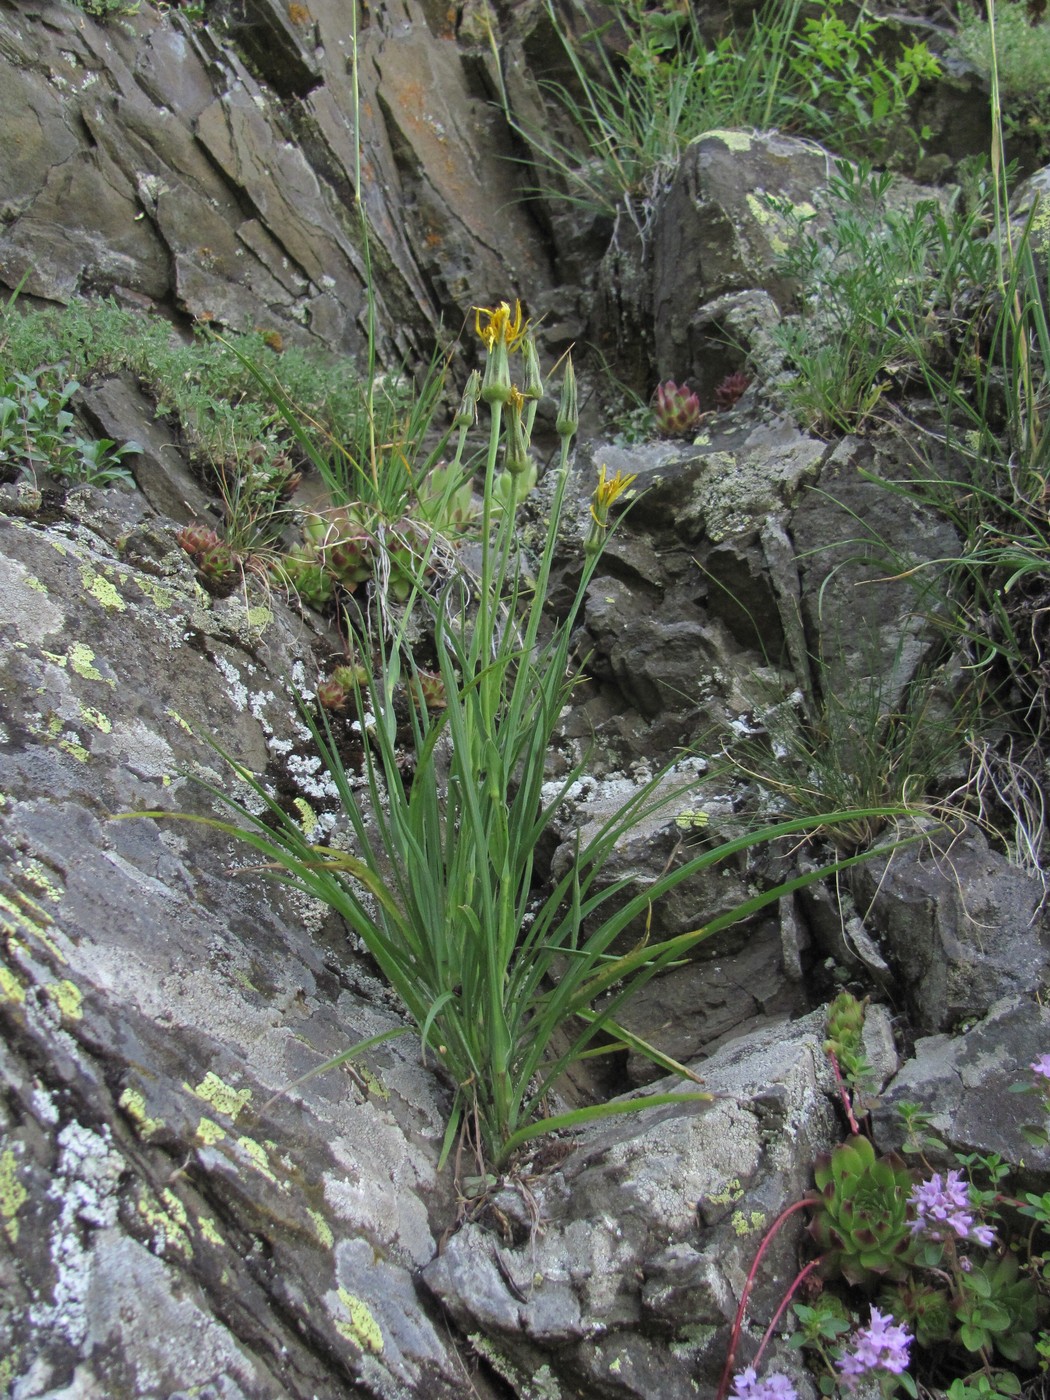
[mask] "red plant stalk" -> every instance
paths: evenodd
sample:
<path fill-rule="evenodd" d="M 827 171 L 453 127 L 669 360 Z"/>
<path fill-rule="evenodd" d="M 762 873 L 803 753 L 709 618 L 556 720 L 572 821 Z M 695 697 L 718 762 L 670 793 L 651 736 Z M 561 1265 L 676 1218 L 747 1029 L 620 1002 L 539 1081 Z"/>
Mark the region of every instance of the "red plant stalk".
<path fill-rule="evenodd" d="M 860 1135 L 860 1128 L 854 1113 L 848 1089 L 840 1070 L 837 1058 L 832 1050 L 828 1049 L 826 1052 L 843 1106 L 848 1119 L 851 1131 L 855 1135 Z"/>
<path fill-rule="evenodd" d="M 797 1275 L 782 1300 L 768 1326 L 761 1341 L 752 1364 L 756 1369 L 777 1325 L 795 1293 L 806 1278 L 821 1265 L 826 1255 L 821 1256 L 807 1264 Z"/>
<path fill-rule="evenodd" d="M 750 1293 L 761 1261 L 767 1248 L 785 1221 L 797 1211 L 812 1206 L 812 1199 L 805 1197 L 785 1208 L 769 1228 L 762 1240 L 746 1279 L 731 1333 L 725 1365 L 716 1395 L 715 1400 L 725 1400 L 729 1386 Z M 810 1265 L 791 1287 L 793 1292 Z M 767 1343 L 764 1337 L 762 1347 Z"/>

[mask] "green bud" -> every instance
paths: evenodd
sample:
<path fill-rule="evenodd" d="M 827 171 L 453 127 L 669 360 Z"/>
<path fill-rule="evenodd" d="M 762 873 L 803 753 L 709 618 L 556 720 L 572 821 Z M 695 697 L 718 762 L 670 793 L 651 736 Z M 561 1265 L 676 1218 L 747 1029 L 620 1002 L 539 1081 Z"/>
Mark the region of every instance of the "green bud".
<path fill-rule="evenodd" d="M 516 476 L 526 472 L 530 465 L 527 437 L 522 417 L 524 402 L 521 394 L 513 390 L 507 405 L 505 467 L 507 471 Z"/>
<path fill-rule="evenodd" d="M 460 405 L 453 421 L 453 427 L 459 429 L 471 427 L 477 420 L 477 404 L 481 389 L 481 375 L 477 369 L 470 371 L 462 397 Z"/>
<path fill-rule="evenodd" d="M 502 339 L 497 339 L 488 355 L 480 392 L 480 398 L 489 404 L 508 402 L 512 389 L 507 346 Z"/>
<path fill-rule="evenodd" d="M 524 386 L 521 392 L 524 399 L 539 401 L 543 396 L 543 379 L 538 355 L 533 337 L 529 335 L 524 340 L 522 346 L 524 362 Z"/>
<path fill-rule="evenodd" d="M 562 438 L 570 438 L 577 432 L 579 420 L 576 379 L 571 357 L 567 356 L 556 423 L 556 431 Z"/>

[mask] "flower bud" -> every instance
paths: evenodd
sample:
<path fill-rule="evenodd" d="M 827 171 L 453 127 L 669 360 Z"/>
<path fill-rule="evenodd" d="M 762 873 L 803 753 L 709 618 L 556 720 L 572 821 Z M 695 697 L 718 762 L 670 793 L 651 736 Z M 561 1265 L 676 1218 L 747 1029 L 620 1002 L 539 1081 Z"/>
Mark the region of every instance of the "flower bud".
<path fill-rule="evenodd" d="M 524 362 L 524 386 L 521 392 L 525 399 L 537 401 L 543 397 L 543 379 L 538 354 L 533 337 L 529 333 L 522 342 L 522 350 Z"/>
<path fill-rule="evenodd" d="M 503 339 L 496 339 L 488 354 L 480 392 L 480 396 L 487 404 L 506 403 L 510 396 L 512 388 L 507 345 Z"/>
<path fill-rule="evenodd" d="M 570 438 L 576 433 L 579 422 L 576 379 L 571 357 L 566 357 L 565 368 L 556 423 L 556 432 L 563 438 Z"/>
<path fill-rule="evenodd" d="M 516 477 L 527 471 L 530 465 L 527 436 L 523 422 L 522 414 L 524 406 L 524 398 L 521 392 L 513 388 L 507 402 L 506 450 L 504 464 L 507 471 Z"/>
<path fill-rule="evenodd" d="M 453 421 L 453 427 L 457 429 L 470 428 L 477 420 L 477 404 L 481 388 L 481 374 L 475 369 L 470 372 L 463 393 L 460 405 Z"/>

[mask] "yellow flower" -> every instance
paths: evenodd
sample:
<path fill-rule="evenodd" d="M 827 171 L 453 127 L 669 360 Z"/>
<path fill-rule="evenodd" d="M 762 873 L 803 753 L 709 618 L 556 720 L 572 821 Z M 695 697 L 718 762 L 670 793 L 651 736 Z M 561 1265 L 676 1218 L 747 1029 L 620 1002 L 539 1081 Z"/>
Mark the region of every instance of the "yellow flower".
<path fill-rule="evenodd" d="M 618 468 L 614 478 L 608 479 L 606 466 L 602 463 L 599 474 L 599 480 L 592 499 L 591 514 L 600 527 L 606 527 L 610 507 L 631 485 L 637 478 L 637 474 L 624 476 Z"/>
<path fill-rule="evenodd" d="M 520 300 L 516 300 L 513 317 L 508 303 L 502 301 L 497 308 L 475 307 L 475 322 L 476 332 L 485 344 L 487 350 L 491 352 L 496 344 L 502 342 L 510 352 L 519 347 L 528 330 L 528 321 L 523 321 Z M 483 315 L 488 318 L 485 324 L 481 324 Z"/>

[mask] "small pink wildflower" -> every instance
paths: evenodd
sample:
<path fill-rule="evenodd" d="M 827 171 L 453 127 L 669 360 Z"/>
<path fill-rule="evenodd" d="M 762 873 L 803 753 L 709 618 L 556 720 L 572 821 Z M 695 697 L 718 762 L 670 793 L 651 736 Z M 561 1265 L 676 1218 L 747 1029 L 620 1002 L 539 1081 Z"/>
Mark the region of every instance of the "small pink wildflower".
<path fill-rule="evenodd" d="M 1050 1080 L 1050 1053 L 1044 1053 L 1031 1063 L 1030 1068 L 1037 1075 L 1045 1079 Z"/>
<path fill-rule="evenodd" d="M 853 1389 L 856 1379 L 874 1370 L 881 1370 L 899 1375 L 907 1369 L 912 1338 L 903 1325 L 895 1325 L 892 1314 L 883 1315 L 877 1308 L 871 1307 L 869 1327 L 856 1332 L 852 1350 L 836 1362 L 848 1389 Z"/>
<path fill-rule="evenodd" d="M 796 1391 L 788 1378 L 778 1373 L 771 1373 L 759 1382 L 754 1367 L 749 1367 L 734 1377 L 732 1394 L 733 1400 L 798 1400 Z"/>
<path fill-rule="evenodd" d="M 914 1188 L 908 1202 L 915 1207 L 916 1217 L 910 1227 L 913 1233 L 924 1232 L 934 1239 L 944 1240 L 945 1236 L 944 1226 L 948 1226 L 956 1238 L 972 1240 L 988 1248 L 995 1243 L 995 1235 L 989 1226 L 976 1224 L 968 1186 L 962 1179 L 961 1170 L 948 1171 L 944 1178 L 938 1173 Z"/>

